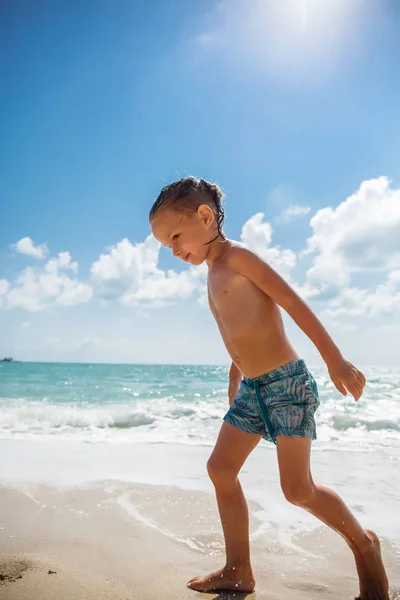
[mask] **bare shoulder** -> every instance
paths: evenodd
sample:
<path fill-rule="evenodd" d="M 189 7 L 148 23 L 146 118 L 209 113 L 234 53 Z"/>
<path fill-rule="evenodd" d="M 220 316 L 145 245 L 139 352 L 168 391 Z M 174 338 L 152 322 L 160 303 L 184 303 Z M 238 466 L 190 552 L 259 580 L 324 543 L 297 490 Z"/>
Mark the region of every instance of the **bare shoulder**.
<path fill-rule="evenodd" d="M 285 280 L 280 276 L 278 272 L 256 253 L 237 243 L 233 243 L 226 258 L 229 268 L 250 280 L 256 285 L 268 296 L 283 308 L 288 311 L 293 302 L 298 300 L 297 294 Z"/>
<path fill-rule="evenodd" d="M 226 255 L 226 261 L 228 265 L 231 269 L 236 271 L 241 272 L 245 269 L 257 264 L 262 263 L 266 264 L 264 260 L 258 255 L 243 244 L 232 240 L 229 250 Z"/>

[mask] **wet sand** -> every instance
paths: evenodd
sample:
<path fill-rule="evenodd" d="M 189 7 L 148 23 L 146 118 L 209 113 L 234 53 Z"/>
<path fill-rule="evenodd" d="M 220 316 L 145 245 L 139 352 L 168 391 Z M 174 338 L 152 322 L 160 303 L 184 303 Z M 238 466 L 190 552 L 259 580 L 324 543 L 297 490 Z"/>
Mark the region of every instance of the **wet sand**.
<path fill-rule="evenodd" d="M 205 598 L 224 600 L 247 598 L 254 600 L 352 600 L 358 593 L 356 571 L 350 554 L 343 540 L 325 527 L 296 537 L 291 547 L 278 545 L 269 532 L 267 543 L 256 517 L 257 505 L 250 505 L 251 519 L 253 565 L 257 581 L 255 593 L 250 595 L 235 593 L 213 593 L 203 596 L 186 588 L 186 581 L 194 575 L 206 573 L 223 565 L 223 542 L 213 497 L 207 493 L 183 491 L 179 488 L 108 482 L 77 489 L 61 489 L 45 486 L 31 486 L 22 492 L 7 486 L 0 489 L 0 599 L 5 600 L 78 600 L 84 599 L 143 600 L 180 600 Z M 392 587 L 400 588 L 400 558 L 395 549 L 387 540 L 382 540 L 384 557 Z M 393 591 L 392 598 L 400 599 L 400 592 Z"/>

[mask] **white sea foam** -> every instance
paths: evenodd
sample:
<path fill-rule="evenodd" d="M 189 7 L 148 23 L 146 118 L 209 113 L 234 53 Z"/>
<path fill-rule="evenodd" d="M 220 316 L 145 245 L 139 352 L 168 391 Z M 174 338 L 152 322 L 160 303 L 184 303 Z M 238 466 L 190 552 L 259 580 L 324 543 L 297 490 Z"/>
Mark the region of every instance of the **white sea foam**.
<path fill-rule="evenodd" d="M 30 365 L 10 365 L 7 371 L 1 370 L 2 382 L 0 400 L 0 439 L 71 439 L 93 442 L 163 443 L 210 446 L 214 444 L 227 407 L 227 370 L 219 367 L 200 367 L 69 365 L 42 365 L 28 368 Z M 319 388 L 321 405 L 316 414 L 318 439 L 315 448 L 361 451 L 400 448 L 400 370 L 372 367 L 365 370 L 368 382 L 361 400 L 357 404 L 351 396 L 343 397 L 338 393 L 322 368 L 313 369 Z"/>

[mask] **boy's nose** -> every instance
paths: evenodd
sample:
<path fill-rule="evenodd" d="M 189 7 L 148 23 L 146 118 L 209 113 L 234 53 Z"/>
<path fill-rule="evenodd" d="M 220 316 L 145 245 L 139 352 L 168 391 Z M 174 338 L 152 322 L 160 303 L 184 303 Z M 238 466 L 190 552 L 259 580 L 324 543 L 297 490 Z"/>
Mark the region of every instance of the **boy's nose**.
<path fill-rule="evenodd" d="M 175 257 L 179 257 L 180 255 L 180 250 L 176 247 L 174 247 L 173 250 L 173 254 Z"/>

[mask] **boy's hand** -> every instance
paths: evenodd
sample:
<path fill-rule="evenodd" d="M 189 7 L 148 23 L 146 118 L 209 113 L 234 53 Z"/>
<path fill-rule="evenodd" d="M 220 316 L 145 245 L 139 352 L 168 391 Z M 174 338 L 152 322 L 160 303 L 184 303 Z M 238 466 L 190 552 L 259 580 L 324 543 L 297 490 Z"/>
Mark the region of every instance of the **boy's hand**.
<path fill-rule="evenodd" d="M 346 396 L 348 391 L 352 394 L 355 400 L 358 401 L 362 394 L 366 381 L 364 374 L 348 361 L 342 359 L 337 359 L 327 364 L 329 374 L 332 381 L 339 392 Z"/>
<path fill-rule="evenodd" d="M 228 392 L 229 406 L 231 406 L 233 402 L 235 396 L 240 387 L 241 379 L 230 379 L 229 381 Z"/>

